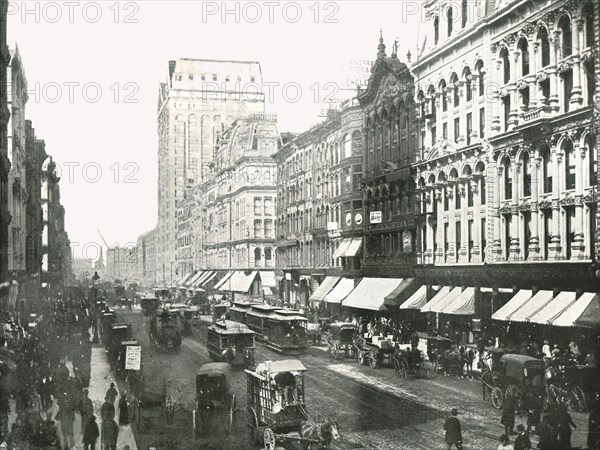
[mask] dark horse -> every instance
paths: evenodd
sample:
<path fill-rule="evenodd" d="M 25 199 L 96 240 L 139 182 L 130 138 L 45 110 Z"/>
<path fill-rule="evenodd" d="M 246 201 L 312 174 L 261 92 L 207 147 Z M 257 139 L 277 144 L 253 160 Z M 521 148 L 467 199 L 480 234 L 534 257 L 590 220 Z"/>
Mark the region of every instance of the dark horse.
<path fill-rule="evenodd" d="M 299 432 L 302 444 L 303 450 L 326 450 L 330 448 L 330 445 L 333 440 L 339 440 L 339 435 L 338 430 L 339 426 L 336 420 L 327 419 L 326 421 L 319 424 L 308 421 L 304 421 L 301 423 Z"/>

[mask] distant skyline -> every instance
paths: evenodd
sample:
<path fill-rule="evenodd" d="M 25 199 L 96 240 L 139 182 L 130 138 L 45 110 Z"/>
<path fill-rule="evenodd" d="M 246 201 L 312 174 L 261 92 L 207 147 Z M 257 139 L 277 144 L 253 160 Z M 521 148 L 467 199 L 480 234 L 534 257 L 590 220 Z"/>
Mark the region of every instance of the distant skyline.
<path fill-rule="evenodd" d="M 155 227 L 157 214 L 157 144 L 156 115 L 159 83 L 166 81 L 168 61 L 180 58 L 260 61 L 264 80 L 271 88 L 265 112 L 277 114 L 280 131 L 303 132 L 320 121 L 327 106 L 324 100 L 351 96 L 353 92 L 344 89 L 349 76 L 359 78 L 364 75 L 365 61 L 374 61 L 381 28 L 389 56 L 395 39 L 399 40 L 398 57 L 405 62 L 408 49 L 416 56 L 420 12 L 412 13 L 423 2 L 353 1 L 331 2 L 280 2 L 269 8 L 269 2 L 227 2 L 228 14 L 223 12 L 221 2 L 177 1 L 105 2 L 10 2 L 8 22 L 8 41 L 11 48 L 18 44 L 28 81 L 29 100 L 26 109 L 26 118 L 32 121 L 38 138 L 45 140 L 47 151 L 58 165 L 61 177 L 61 198 L 66 210 L 66 227 L 73 245 L 73 256 L 96 258 L 99 245 L 103 245 L 96 229 L 101 231 L 110 246 L 133 244 L 139 235 Z"/>

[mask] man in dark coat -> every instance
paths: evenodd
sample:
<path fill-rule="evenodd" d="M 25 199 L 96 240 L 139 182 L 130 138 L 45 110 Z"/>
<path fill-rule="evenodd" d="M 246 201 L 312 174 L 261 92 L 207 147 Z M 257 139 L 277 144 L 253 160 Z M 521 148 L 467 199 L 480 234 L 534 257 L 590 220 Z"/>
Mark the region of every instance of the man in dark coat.
<path fill-rule="evenodd" d="M 102 421 L 104 421 L 108 419 L 114 419 L 115 417 L 115 408 L 110 398 L 107 397 L 104 402 L 101 408 L 101 417 Z"/>
<path fill-rule="evenodd" d="M 126 394 L 123 394 L 120 399 L 119 402 L 119 425 L 126 425 L 129 423 L 128 420 L 128 404 Z"/>
<path fill-rule="evenodd" d="M 119 427 L 113 418 L 105 420 L 102 424 L 104 448 L 107 450 L 117 450 L 117 443 L 119 432 Z"/>
<path fill-rule="evenodd" d="M 501 424 L 504 425 L 505 433 L 510 435 L 515 434 L 514 429 L 516 406 L 517 402 L 515 396 L 509 395 L 504 400 L 502 408 Z"/>
<path fill-rule="evenodd" d="M 518 436 L 515 440 L 514 446 L 514 450 L 531 450 L 531 443 L 528 432 L 527 432 L 522 424 L 519 424 L 517 427 Z"/>
<path fill-rule="evenodd" d="M 556 430 L 550 420 L 550 416 L 545 415 L 539 425 L 538 430 L 539 439 L 538 448 L 540 450 L 554 450 L 557 448 L 556 437 Z"/>
<path fill-rule="evenodd" d="M 109 388 L 106 393 L 106 398 L 109 399 L 110 399 L 111 403 L 114 405 L 116 401 L 116 397 L 118 396 L 118 393 L 115 387 L 115 383 L 111 383 Z"/>
<path fill-rule="evenodd" d="M 99 436 L 99 431 L 95 416 L 91 415 L 86 422 L 83 434 L 83 438 L 84 450 L 95 450 L 96 441 Z"/>
<path fill-rule="evenodd" d="M 93 415 L 93 404 L 91 400 L 88 396 L 89 392 L 86 388 L 83 393 L 79 407 L 81 418 L 82 432 L 84 432 L 87 423 L 89 418 Z"/>
<path fill-rule="evenodd" d="M 445 434 L 446 449 L 449 450 L 454 446 L 456 446 L 457 450 L 462 450 L 462 435 L 460 422 L 456 416 L 458 415 L 458 408 L 453 408 L 451 412 L 452 415 L 446 419 L 444 426 Z"/>
<path fill-rule="evenodd" d="M 560 448 L 566 450 L 571 448 L 571 437 L 572 431 L 571 427 L 577 428 L 570 415 L 567 410 L 566 405 L 560 405 L 556 417 L 557 422 L 558 426 L 558 439 Z"/>

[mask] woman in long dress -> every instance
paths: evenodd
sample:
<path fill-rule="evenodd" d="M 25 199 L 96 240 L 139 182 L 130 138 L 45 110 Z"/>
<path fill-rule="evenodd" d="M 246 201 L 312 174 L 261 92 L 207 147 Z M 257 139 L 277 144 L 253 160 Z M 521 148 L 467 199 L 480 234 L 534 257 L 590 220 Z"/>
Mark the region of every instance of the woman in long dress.
<path fill-rule="evenodd" d="M 127 398 L 126 394 L 123 394 L 119 401 L 119 425 L 126 425 L 129 423 L 128 420 L 128 405 Z"/>

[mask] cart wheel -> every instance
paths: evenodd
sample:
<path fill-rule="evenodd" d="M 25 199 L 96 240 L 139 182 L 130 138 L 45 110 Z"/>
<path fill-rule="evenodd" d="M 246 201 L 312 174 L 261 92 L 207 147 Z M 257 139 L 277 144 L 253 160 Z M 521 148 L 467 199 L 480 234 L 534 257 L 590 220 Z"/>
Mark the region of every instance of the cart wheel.
<path fill-rule="evenodd" d="M 276 442 L 275 435 L 272 429 L 268 428 L 266 428 L 264 432 L 264 449 L 267 450 L 275 450 Z"/>
<path fill-rule="evenodd" d="M 503 401 L 503 397 L 501 389 L 497 387 L 493 387 L 491 391 L 491 401 L 493 406 L 497 409 L 501 409 L 502 407 Z"/>
<path fill-rule="evenodd" d="M 571 390 L 569 398 L 569 404 L 572 410 L 577 412 L 581 412 L 585 411 L 586 407 L 586 397 L 584 391 L 578 386 L 574 386 Z"/>
<path fill-rule="evenodd" d="M 371 352 L 369 355 L 369 366 L 373 369 L 377 368 L 377 363 L 378 363 L 377 359 L 377 355 L 375 352 Z"/>
<path fill-rule="evenodd" d="M 249 429 L 249 440 L 252 445 L 260 445 L 260 438 L 258 426 L 258 420 L 254 409 L 250 408 L 247 413 L 247 417 Z"/>

